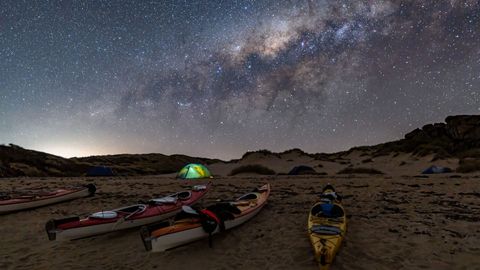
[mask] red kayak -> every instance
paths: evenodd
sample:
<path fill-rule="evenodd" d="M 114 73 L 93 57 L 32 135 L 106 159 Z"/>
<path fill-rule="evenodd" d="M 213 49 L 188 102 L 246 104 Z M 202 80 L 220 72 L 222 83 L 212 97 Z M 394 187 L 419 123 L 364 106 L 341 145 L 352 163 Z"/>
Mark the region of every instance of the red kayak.
<path fill-rule="evenodd" d="M 35 192 L 31 191 L 26 193 L 22 195 L 4 195 L 0 200 L 0 214 L 24 210 L 43 206 L 57 203 L 71 200 L 83 197 L 90 196 L 94 195 L 96 188 L 94 184 L 89 184 L 84 186 L 72 188 L 61 189 L 49 192 Z"/>
<path fill-rule="evenodd" d="M 199 200 L 209 191 L 210 183 L 207 185 L 201 185 L 193 186 L 191 190 L 182 191 L 168 196 L 151 200 L 147 202 L 128 206 L 116 209 L 94 213 L 82 219 L 78 216 L 61 219 L 52 219 L 46 223 L 46 230 L 50 240 L 65 240 L 82 238 L 105 233 L 141 226 L 157 222 L 171 217 L 180 212 L 183 205 L 191 205 L 195 203 Z"/>

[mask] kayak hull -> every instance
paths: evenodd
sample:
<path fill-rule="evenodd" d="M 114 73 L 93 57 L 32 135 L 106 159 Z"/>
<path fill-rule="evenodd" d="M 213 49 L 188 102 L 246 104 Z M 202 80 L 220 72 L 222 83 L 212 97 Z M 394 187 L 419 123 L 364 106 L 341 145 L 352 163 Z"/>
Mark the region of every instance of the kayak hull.
<path fill-rule="evenodd" d="M 174 225 L 156 230 L 149 231 L 149 229 L 145 227 L 141 229 L 141 237 L 147 251 L 157 252 L 161 252 L 180 246 L 202 239 L 208 238 L 209 234 L 205 232 L 199 221 L 195 219 L 186 219 L 188 220 L 177 221 Z M 266 203 L 270 192 L 270 187 L 268 184 L 261 188 L 265 189 L 263 196 L 256 205 L 246 209 L 240 214 L 235 216 L 234 220 L 226 220 L 224 223 L 226 230 L 236 227 L 245 223 L 259 213 Z M 219 225 L 212 233 L 212 235 L 220 233 Z"/>
<path fill-rule="evenodd" d="M 89 184 L 84 187 L 80 189 L 72 190 L 63 190 L 59 191 L 55 194 L 48 196 L 39 196 L 38 198 L 30 199 L 13 199 L 0 201 L 0 214 L 4 214 L 14 212 L 30 209 L 72 200 L 80 198 L 94 195 L 96 188 L 94 184 Z"/>
<path fill-rule="evenodd" d="M 181 210 L 179 210 L 147 218 L 130 220 L 111 222 L 113 223 L 107 223 L 73 228 L 65 230 L 56 230 L 53 220 L 47 222 L 46 227 L 48 236 L 50 240 L 54 240 L 61 241 L 77 239 L 103 234 L 111 232 L 123 230 L 142 226 L 161 221 L 168 218 L 172 217 Z"/>

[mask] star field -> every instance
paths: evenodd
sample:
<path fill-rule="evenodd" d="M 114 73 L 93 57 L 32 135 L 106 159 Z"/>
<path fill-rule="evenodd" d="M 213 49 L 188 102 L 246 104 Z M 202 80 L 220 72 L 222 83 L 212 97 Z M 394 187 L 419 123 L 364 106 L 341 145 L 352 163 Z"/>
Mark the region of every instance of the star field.
<path fill-rule="evenodd" d="M 309 152 L 327 152 L 343 150 L 357 145 L 374 144 L 401 138 L 405 132 L 427 123 L 442 121 L 446 116 L 456 114 L 479 114 L 480 107 L 480 2 L 471 0 L 403 1 L 350 0 L 268 1 L 48 1 L 13 1 L 0 2 L 0 143 L 11 143 L 64 156 L 82 156 L 96 154 L 162 152 L 237 159 L 244 151 L 265 148 L 276 151 L 297 147 Z"/>

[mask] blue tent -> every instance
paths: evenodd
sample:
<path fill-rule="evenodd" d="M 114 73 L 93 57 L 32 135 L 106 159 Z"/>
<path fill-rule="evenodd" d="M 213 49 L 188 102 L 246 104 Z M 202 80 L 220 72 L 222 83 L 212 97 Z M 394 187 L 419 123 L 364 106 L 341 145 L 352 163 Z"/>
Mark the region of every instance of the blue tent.
<path fill-rule="evenodd" d="M 434 174 L 445 173 L 449 173 L 453 171 L 449 168 L 447 167 L 436 166 L 434 165 L 426 169 L 421 173 L 424 174 Z"/>
<path fill-rule="evenodd" d="M 87 176 L 113 176 L 114 174 L 111 168 L 104 166 L 96 166 L 90 168 L 87 173 Z"/>

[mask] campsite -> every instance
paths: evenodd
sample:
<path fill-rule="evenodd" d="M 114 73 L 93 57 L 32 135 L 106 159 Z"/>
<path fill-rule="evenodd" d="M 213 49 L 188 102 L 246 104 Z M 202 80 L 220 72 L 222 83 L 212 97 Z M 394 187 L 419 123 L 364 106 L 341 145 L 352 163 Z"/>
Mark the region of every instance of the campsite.
<path fill-rule="evenodd" d="M 419 143 L 426 149 L 445 144 L 437 141 L 428 146 L 420 138 L 438 133 L 427 127 L 398 141 L 331 154 L 311 154 L 295 149 L 277 153 L 264 150 L 245 153 L 242 158 L 228 162 L 185 157 L 169 173 L 154 175 L 135 175 L 146 168 L 131 171 L 132 175 L 117 174 L 115 159 L 125 163 L 129 156 L 91 157 L 83 160 L 73 159 L 60 161 L 70 168 L 83 168 L 76 177 L 57 177 L 37 176 L 5 178 L 0 183 L 1 190 L 34 190 L 55 189 L 88 183 L 96 185 L 96 195 L 0 216 L 0 227 L 7 231 L 17 231 L 2 238 L 1 254 L 11 254 L 1 262 L 1 268 L 56 268 L 65 267 L 79 269 L 95 267 L 144 268 L 173 267 L 177 269 L 187 269 L 199 263 L 208 268 L 220 268 L 224 265 L 235 265 L 244 268 L 256 268 L 264 258 L 271 258 L 270 267 L 277 269 L 288 269 L 294 263 L 296 269 L 315 269 L 317 263 L 306 233 L 308 210 L 317 201 L 325 185 L 332 184 L 340 196 L 348 223 L 348 232 L 334 260 L 335 269 L 392 269 L 400 263 L 393 258 L 403 257 L 401 267 L 416 268 L 468 268 L 478 259 L 478 232 L 475 226 L 478 221 L 480 201 L 477 182 L 480 177 L 472 168 L 472 149 L 476 147 L 476 139 L 457 139 L 474 137 L 479 126 L 462 127 L 463 120 L 460 116 L 458 122 L 451 122 L 441 129 L 456 129 L 455 139 L 444 139 L 464 146 L 455 148 L 448 158 L 438 159 L 438 150 L 429 153 L 407 152 L 412 144 Z M 212 237 L 211 249 L 207 238 L 163 253 L 149 251 L 141 240 L 139 227 L 121 229 L 132 221 L 114 221 L 116 231 L 97 234 L 73 241 L 65 241 L 46 233 L 45 226 L 75 226 L 75 220 L 67 219 L 68 225 L 50 221 L 74 216 L 104 219 L 124 215 L 122 206 L 133 215 L 151 199 L 168 204 L 177 200 L 165 196 L 196 185 L 203 185 L 211 183 L 210 190 L 193 208 L 217 204 L 253 190 L 255 186 L 271 183 L 271 195 L 263 210 L 242 226 Z M 132 163 L 129 167 L 137 166 L 141 158 L 147 169 L 153 164 L 152 155 L 132 155 Z M 35 157 L 39 155 L 52 159 L 48 154 L 33 151 L 31 161 L 24 159 L 24 168 L 38 166 Z M 3 146 L 4 153 L 27 153 L 31 151 L 17 146 Z M 22 171 L 23 174 L 48 171 L 48 167 Z M 94 174 L 86 175 L 92 168 L 97 168 Z M 170 163 L 178 160 L 178 156 L 172 156 Z M 169 157 L 157 155 L 163 162 Z M 86 160 L 93 162 L 87 167 Z"/>
<path fill-rule="evenodd" d="M 398 270 L 480 270 L 480 0 L 67 0 L 1 0 L 0 9 L 0 270 L 170 270 Z"/>

